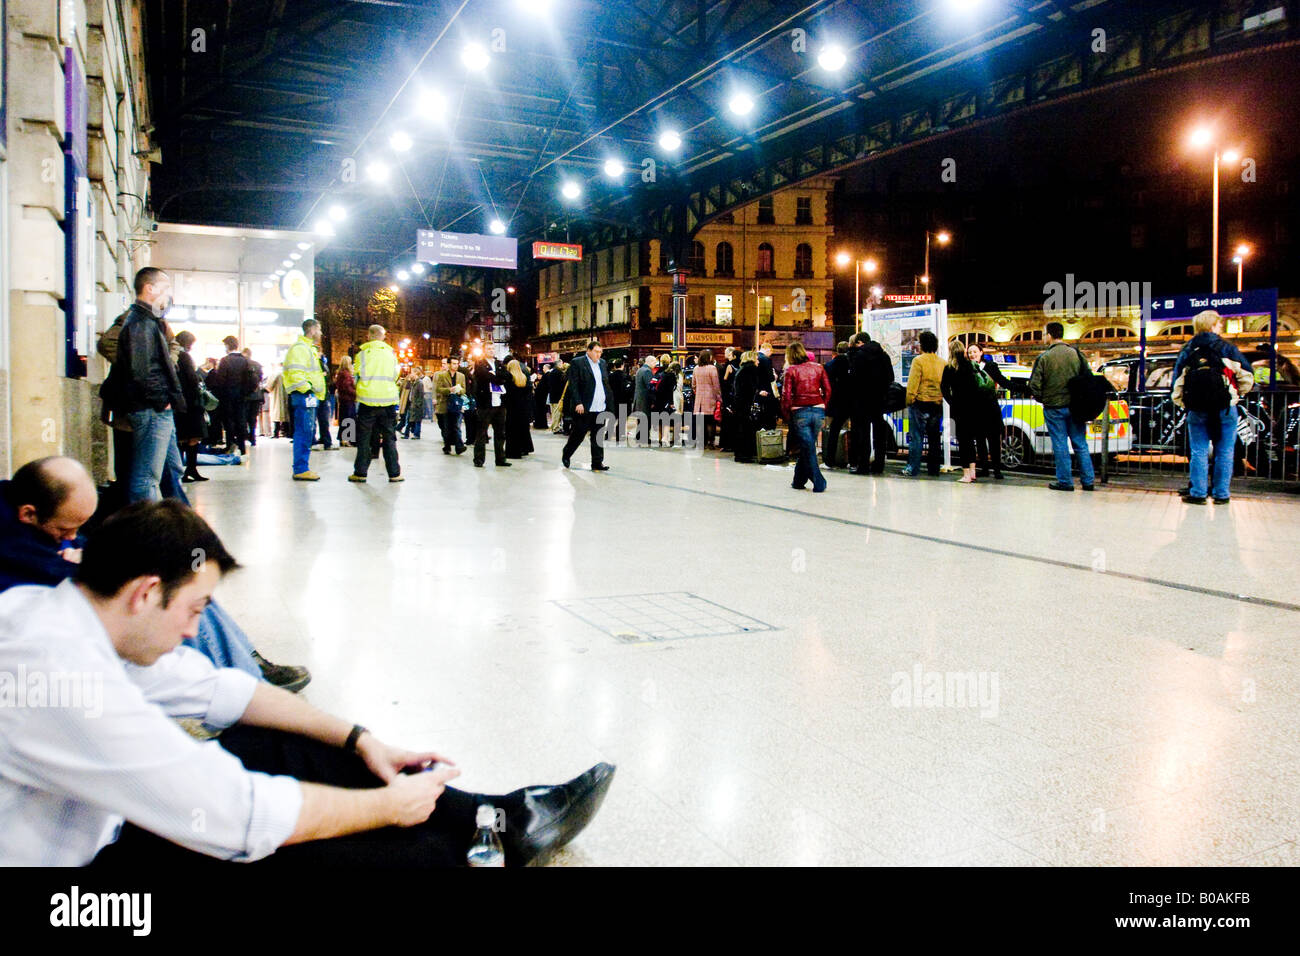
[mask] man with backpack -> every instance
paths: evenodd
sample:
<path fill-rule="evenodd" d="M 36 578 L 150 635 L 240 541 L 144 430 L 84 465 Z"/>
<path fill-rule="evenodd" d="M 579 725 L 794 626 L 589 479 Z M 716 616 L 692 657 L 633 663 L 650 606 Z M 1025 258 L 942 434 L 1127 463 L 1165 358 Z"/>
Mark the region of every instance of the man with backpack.
<path fill-rule="evenodd" d="M 1032 396 L 1044 406 L 1044 419 L 1050 436 L 1056 471 L 1056 480 L 1048 485 L 1051 490 L 1074 491 L 1071 467 L 1071 444 L 1077 457 L 1083 491 L 1094 491 L 1095 477 L 1086 432 L 1086 424 L 1071 412 L 1071 393 L 1070 382 L 1084 371 L 1092 373 L 1078 349 L 1065 343 L 1063 324 L 1049 321 L 1045 328 L 1045 339 L 1050 347 L 1038 357 L 1033 367 L 1029 385 Z"/>
<path fill-rule="evenodd" d="M 1212 492 L 1215 503 L 1226 505 L 1229 501 L 1236 435 L 1238 399 L 1254 385 L 1252 366 L 1236 346 L 1221 337 L 1223 319 L 1215 310 L 1204 310 L 1193 319 L 1194 337 L 1182 348 L 1174 367 L 1172 397 L 1174 403 L 1186 409 L 1190 447 L 1190 486 L 1181 499 L 1188 504 L 1205 505 L 1208 491 Z M 1212 488 L 1206 489 L 1209 482 L 1209 445 L 1214 445 L 1214 470 Z"/>

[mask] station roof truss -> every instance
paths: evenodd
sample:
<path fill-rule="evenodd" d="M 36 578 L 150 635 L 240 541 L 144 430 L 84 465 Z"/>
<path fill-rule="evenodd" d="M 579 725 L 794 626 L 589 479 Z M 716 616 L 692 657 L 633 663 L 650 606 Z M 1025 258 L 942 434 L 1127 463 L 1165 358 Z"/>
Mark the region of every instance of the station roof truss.
<path fill-rule="evenodd" d="M 349 212 L 320 262 L 343 256 L 342 271 L 382 273 L 414 253 L 416 229 L 486 233 L 490 219 L 500 218 L 512 237 L 581 242 L 595 249 L 640 238 L 664 238 L 674 259 L 704 223 L 768 193 L 1026 109 L 1212 59 L 1298 41 L 1288 19 L 1243 30 L 1250 0 L 829 0 L 453 0 L 144 0 L 153 143 L 163 151 L 150 198 L 159 219 L 308 229 L 336 202 Z M 821 68 L 817 56 L 828 42 L 842 47 L 846 64 L 836 73 Z M 488 52 L 487 69 L 470 71 L 460 57 L 469 42 Z M 441 118 L 418 115 L 422 95 L 432 92 L 446 108 Z M 733 116 L 727 104 L 741 90 L 755 103 L 748 116 Z M 376 160 L 389 166 L 387 183 L 368 182 L 365 169 Z M 680 133 L 682 146 L 670 154 L 657 141 L 668 127 Z M 569 204 L 559 194 L 566 179 L 581 185 L 581 198 Z M 626 165 L 617 182 L 602 172 L 610 156 Z M 397 153 L 389 140 L 398 131 L 410 137 L 411 149 Z"/>

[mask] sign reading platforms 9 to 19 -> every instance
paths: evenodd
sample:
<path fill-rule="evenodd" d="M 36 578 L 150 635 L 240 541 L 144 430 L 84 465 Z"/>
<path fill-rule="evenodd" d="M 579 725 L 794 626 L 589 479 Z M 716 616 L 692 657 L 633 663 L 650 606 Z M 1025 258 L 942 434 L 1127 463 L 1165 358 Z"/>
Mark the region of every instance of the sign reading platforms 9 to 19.
<path fill-rule="evenodd" d="M 517 269 L 517 241 L 514 237 L 466 234 L 429 230 L 417 230 L 417 259 L 433 264 L 465 265 L 490 268 Z"/>

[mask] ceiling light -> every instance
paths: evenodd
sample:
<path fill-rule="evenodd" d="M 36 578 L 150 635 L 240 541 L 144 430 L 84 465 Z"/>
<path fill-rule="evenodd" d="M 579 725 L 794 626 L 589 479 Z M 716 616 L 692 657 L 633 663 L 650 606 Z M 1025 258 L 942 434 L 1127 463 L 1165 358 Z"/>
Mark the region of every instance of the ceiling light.
<path fill-rule="evenodd" d="M 390 291 L 395 293 L 401 290 L 397 284 L 393 284 L 388 287 Z"/>
<path fill-rule="evenodd" d="M 410 136 L 404 130 L 397 130 L 389 137 L 389 144 L 396 152 L 405 152 L 410 150 L 413 146 L 413 142 Z"/>
<path fill-rule="evenodd" d="M 746 92 L 737 92 L 730 100 L 728 105 L 731 112 L 739 116 L 744 116 L 750 113 L 753 109 L 755 104 L 752 98 Z"/>
<path fill-rule="evenodd" d="M 575 200 L 581 196 L 581 187 L 574 181 L 570 180 L 565 182 L 562 187 L 561 193 L 566 199 Z"/>
<path fill-rule="evenodd" d="M 493 218 L 488 226 L 491 233 L 499 235 L 504 233 L 506 229 L 505 224 L 498 218 Z"/>
<path fill-rule="evenodd" d="M 341 222 L 347 218 L 347 211 L 345 207 L 339 204 L 334 204 L 328 209 L 328 214 L 331 219 L 337 222 Z"/>
<path fill-rule="evenodd" d="M 302 257 L 301 253 L 295 252 L 289 254 L 289 259 L 295 262 L 301 259 Z"/>
<path fill-rule="evenodd" d="M 289 259 L 285 259 L 281 264 L 283 268 L 288 269 L 293 267 L 293 260 Z"/>
<path fill-rule="evenodd" d="M 676 130 L 668 129 L 661 133 L 658 142 L 661 148 L 669 152 L 676 151 L 682 144 L 682 140 L 680 135 Z"/>
<path fill-rule="evenodd" d="M 396 276 L 398 280 L 404 282 L 410 279 L 410 273 L 404 269 L 396 271 Z"/>
<path fill-rule="evenodd" d="M 262 288 L 268 288 L 272 287 L 274 283 L 272 279 L 267 279 L 262 282 Z"/>
<path fill-rule="evenodd" d="M 432 90 L 426 90 L 420 94 L 417 105 L 417 113 L 427 119 L 439 120 L 445 118 L 448 107 L 445 97 L 439 92 Z"/>
<path fill-rule="evenodd" d="M 312 244 L 308 242 L 301 242 L 297 243 L 297 249 L 304 251 L 310 249 Z"/>
<path fill-rule="evenodd" d="M 378 161 L 373 161 L 366 168 L 366 175 L 371 181 L 380 182 L 385 182 L 389 177 L 389 169 L 387 165 Z"/>
<path fill-rule="evenodd" d="M 481 45 L 474 43 L 469 43 L 462 52 L 461 59 L 465 67 L 473 71 L 480 71 L 485 69 L 489 62 L 489 56 L 487 52 Z"/>
<path fill-rule="evenodd" d="M 410 271 L 418 275 L 422 275 L 426 270 L 425 264 L 417 261 L 411 265 Z"/>
<path fill-rule="evenodd" d="M 818 64 L 825 70 L 832 72 L 842 69 L 848 60 L 842 48 L 834 44 L 825 45 L 818 55 Z"/>
<path fill-rule="evenodd" d="M 603 169 L 606 176 L 612 179 L 618 179 L 624 174 L 625 168 L 624 163 L 619 159 L 615 157 L 610 157 L 605 161 Z"/>
<path fill-rule="evenodd" d="M 335 236 L 335 229 L 328 219 L 322 218 L 316 222 L 314 231 L 318 234 L 326 236 Z"/>

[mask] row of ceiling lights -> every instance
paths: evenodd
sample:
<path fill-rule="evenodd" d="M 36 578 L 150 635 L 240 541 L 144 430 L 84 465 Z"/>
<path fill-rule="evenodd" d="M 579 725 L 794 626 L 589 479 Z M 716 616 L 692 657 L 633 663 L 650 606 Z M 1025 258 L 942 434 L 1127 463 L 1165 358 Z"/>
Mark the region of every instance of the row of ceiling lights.
<path fill-rule="evenodd" d="M 297 251 L 291 252 L 281 264 L 281 268 L 272 273 L 261 285 L 265 288 L 270 288 L 290 270 L 294 268 L 305 252 L 312 247 L 312 243 L 302 241 L 297 243 Z"/>

